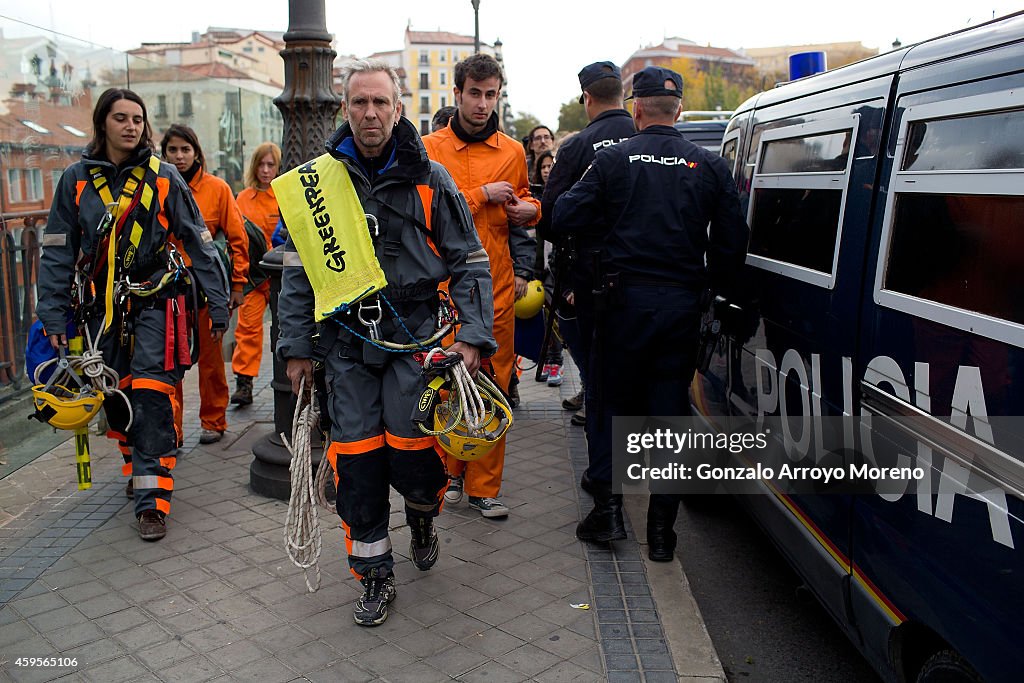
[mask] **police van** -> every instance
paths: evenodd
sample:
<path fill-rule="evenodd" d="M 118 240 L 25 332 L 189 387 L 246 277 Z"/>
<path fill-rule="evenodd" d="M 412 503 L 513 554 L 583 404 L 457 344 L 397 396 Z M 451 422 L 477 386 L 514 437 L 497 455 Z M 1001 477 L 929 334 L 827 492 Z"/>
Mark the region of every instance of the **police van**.
<path fill-rule="evenodd" d="M 738 108 L 725 133 L 721 155 L 731 164 L 752 233 L 740 291 L 729 294 L 724 343 L 692 385 L 692 404 L 713 423 L 717 416 L 778 417 L 797 424 L 793 432 L 774 435 L 797 460 L 822 456 L 801 430 L 831 416 L 850 416 L 858 424 L 850 457 L 892 457 L 925 473 L 913 483 L 858 493 L 787 493 L 761 481 L 756 495 L 738 496 L 855 645 L 887 681 L 1018 681 L 1024 679 L 1024 371 L 1024 12 L 761 92 Z"/>

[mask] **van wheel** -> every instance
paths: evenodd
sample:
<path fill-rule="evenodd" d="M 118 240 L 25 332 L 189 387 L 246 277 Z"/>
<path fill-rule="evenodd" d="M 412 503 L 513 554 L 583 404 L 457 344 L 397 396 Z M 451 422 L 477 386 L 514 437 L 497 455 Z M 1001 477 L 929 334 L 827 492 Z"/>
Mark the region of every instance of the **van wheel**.
<path fill-rule="evenodd" d="M 929 657 L 923 664 L 916 680 L 917 683 L 984 683 L 981 677 L 955 650 L 942 650 Z"/>

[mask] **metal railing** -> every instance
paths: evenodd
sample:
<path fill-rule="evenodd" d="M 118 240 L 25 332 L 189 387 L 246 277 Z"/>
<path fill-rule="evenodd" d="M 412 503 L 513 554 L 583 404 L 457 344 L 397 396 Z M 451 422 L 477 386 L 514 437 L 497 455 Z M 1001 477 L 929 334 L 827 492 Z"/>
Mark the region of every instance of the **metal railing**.
<path fill-rule="evenodd" d="M 48 213 L 44 209 L 0 214 L 0 389 L 0 403 L 28 389 L 30 383 L 25 374 L 25 347 L 28 331 L 35 320 L 36 286 L 39 270 L 40 248 L 40 236 L 44 229 Z"/>

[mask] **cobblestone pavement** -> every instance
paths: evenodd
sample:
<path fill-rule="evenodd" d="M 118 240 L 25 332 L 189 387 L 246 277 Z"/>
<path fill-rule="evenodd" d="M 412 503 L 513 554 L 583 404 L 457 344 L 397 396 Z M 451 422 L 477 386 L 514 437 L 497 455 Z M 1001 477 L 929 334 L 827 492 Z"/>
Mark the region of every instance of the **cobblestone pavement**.
<path fill-rule="evenodd" d="M 399 497 L 393 496 L 391 525 L 399 593 L 386 624 L 370 630 L 353 625 L 351 611 L 360 589 L 344 563 L 342 531 L 336 514 L 320 512 L 324 538 L 319 592 L 308 594 L 302 572 L 288 560 L 282 543 L 287 504 L 251 493 L 248 484 L 252 445 L 273 428 L 269 359 L 265 359 L 253 407 L 229 411 L 230 429 L 221 443 L 198 446 L 198 405 L 194 371 L 186 384 L 186 444 L 175 473 L 175 492 L 165 540 L 147 544 L 138 538 L 115 447 L 100 436 L 92 436 L 94 485 L 90 491 L 76 490 L 72 443 L 64 444 L 0 481 L 0 681 L 84 680 L 108 683 L 145 680 L 350 681 L 677 681 L 678 677 L 634 534 L 612 547 L 584 546 L 574 538 L 574 527 L 591 502 L 576 485 L 587 459 L 581 428 L 572 427 L 559 401 L 577 391 L 573 372 L 559 390 L 522 378 L 523 401 L 509 439 L 503 499 L 512 511 L 507 520 L 486 520 L 463 504 L 448 507 L 438 519 L 442 558 L 431 572 L 418 572 L 407 558 L 409 538 Z M 74 666 L 17 666 L 18 657 L 74 658 Z"/>

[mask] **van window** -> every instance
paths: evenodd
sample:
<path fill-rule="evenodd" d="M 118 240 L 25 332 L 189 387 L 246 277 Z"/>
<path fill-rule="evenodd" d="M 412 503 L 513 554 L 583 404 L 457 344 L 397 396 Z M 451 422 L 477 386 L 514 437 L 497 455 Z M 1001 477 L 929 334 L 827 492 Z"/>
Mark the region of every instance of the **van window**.
<path fill-rule="evenodd" d="M 833 287 L 850 158 L 851 142 L 855 137 L 858 118 L 806 123 L 766 130 L 762 133 L 754 173 L 748 220 L 751 227 L 748 264 L 828 288 Z"/>
<path fill-rule="evenodd" d="M 737 151 L 739 138 L 737 136 L 726 140 L 723 142 L 721 155 L 725 160 L 731 173 L 735 173 L 735 167 L 737 155 Z"/>
<path fill-rule="evenodd" d="M 1019 111 L 1005 111 L 965 117 L 916 122 L 910 124 L 908 142 L 901 170 L 922 171 L 984 169 L 1024 169 L 1024 118 Z"/>
<path fill-rule="evenodd" d="M 1024 348 L 1024 227 L 1019 218 L 1024 215 L 1024 110 L 1012 93 L 997 93 L 917 106 L 906 109 L 895 157 L 900 162 L 894 173 L 883 226 L 883 250 L 876 272 L 876 298 L 882 305 Z M 1016 104 L 1017 109 L 999 108 L 1000 101 Z"/>
<path fill-rule="evenodd" d="M 1024 270 L 1024 229 L 1019 220 L 1024 214 L 1024 197 L 1008 197 L 956 194 L 929 194 L 909 193 L 898 197 L 894 214 L 889 264 L 884 283 L 886 289 L 961 309 L 1024 324 L 1024 289 L 1020 275 Z"/>

